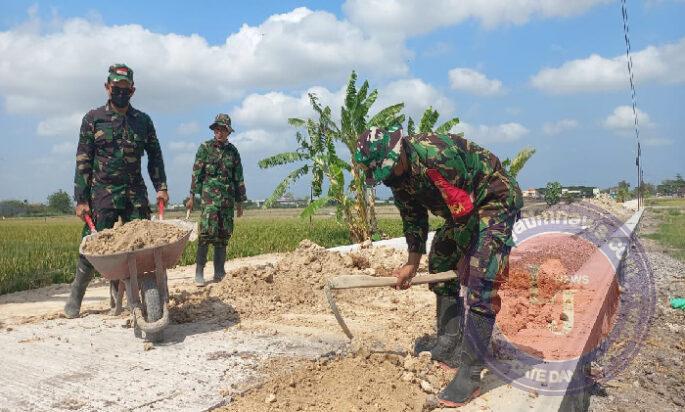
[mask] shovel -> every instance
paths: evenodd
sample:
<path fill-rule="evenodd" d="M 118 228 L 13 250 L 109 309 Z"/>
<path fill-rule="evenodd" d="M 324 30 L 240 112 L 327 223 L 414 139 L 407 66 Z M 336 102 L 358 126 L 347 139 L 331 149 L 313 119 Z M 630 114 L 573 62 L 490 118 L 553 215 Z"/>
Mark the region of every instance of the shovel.
<path fill-rule="evenodd" d="M 343 331 L 349 339 L 354 338 L 341 315 L 337 307 L 333 292 L 333 290 L 360 288 L 385 287 L 397 285 L 397 278 L 393 276 L 389 276 L 377 277 L 365 275 L 343 275 L 328 280 L 324 288 L 324 292 L 332 312 Z M 410 283 L 413 285 L 442 282 L 457 279 L 458 275 L 454 270 L 432 274 L 415 276 Z"/>

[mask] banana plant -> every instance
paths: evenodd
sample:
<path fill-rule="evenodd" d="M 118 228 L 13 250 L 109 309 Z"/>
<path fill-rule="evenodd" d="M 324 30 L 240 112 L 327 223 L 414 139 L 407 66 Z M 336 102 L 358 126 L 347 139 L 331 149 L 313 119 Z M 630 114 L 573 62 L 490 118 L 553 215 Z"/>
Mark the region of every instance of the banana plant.
<path fill-rule="evenodd" d="M 457 116 L 446 121 L 436 128 L 435 127 L 436 124 L 440 115 L 438 111 L 429 106 L 424 112 L 420 121 L 418 133 L 432 133 L 441 134 L 448 133 L 454 126 L 460 122 Z M 407 133 L 409 136 L 416 134 L 416 126 L 414 120 L 409 116 L 407 124 Z"/>

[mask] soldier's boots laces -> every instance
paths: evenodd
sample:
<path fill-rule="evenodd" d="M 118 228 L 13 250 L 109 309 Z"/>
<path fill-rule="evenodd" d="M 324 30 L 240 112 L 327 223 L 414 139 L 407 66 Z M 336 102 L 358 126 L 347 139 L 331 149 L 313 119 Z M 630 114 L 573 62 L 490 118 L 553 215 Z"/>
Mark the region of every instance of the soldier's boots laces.
<path fill-rule="evenodd" d="M 198 245 L 196 257 L 196 265 L 195 282 L 196 286 L 200 287 L 205 285 L 204 276 L 204 268 L 207 261 L 208 244 L 203 244 L 198 242 Z"/>
<path fill-rule="evenodd" d="M 75 276 L 70 288 L 70 295 L 65 305 L 64 312 L 66 318 L 72 319 L 79 316 L 81 304 L 87 287 L 90 281 L 93 277 L 94 270 L 92 266 L 83 256 L 80 256 L 78 262 Z"/>
<path fill-rule="evenodd" d="M 437 340 L 435 346 L 429 349 L 432 359 L 436 361 L 441 362 L 452 368 L 459 368 L 461 359 L 459 349 L 462 343 L 464 314 L 463 299 L 458 296 L 444 296 L 436 294 Z"/>
<path fill-rule="evenodd" d="M 213 261 L 214 265 L 214 273 L 213 280 L 216 282 L 220 282 L 225 276 L 225 270 L 224 265 L 226 257 L 226 246 L 214 246 L 214 257 Z"/>
<path fill-rule="evenodd" d="M 466 404 L 479 395 L 481 383 L 481 373 L 485 366 L 484 355 L 489 343 L 495 320 L 489 317 L 470 312 L 467 318 L 461 352 L 461 365 L 455 377 L 438 395 L 440 403 L 445 406 L 456 407 Z"/>

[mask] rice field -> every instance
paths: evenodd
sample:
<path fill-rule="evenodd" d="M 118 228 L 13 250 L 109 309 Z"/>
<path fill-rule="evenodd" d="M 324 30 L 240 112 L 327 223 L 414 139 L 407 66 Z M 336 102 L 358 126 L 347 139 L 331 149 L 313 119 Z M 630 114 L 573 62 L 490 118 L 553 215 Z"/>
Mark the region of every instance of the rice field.
<path fill-rule="evenodd" d="M 75 217 L 57 217 L 53 218 L 9 219 L 0 221 L 0 294 L 45 286 L 54 283 L 71 282 L 74 273 L 83 223 Z M 315 216 L 311 223 L 296 216 L 298 210 L 286 212 L 270 213 L 266 211 L 247 211 L 245 217 L 235 220 L 235 230 L 229 245 L 228 258 L 251 256 L 267 253 L 292 251 L 302 239 L 309 239 L 325 248 L 351 243 L 346 228 L 328 216 Z M 379 229 L 391 237 L 402 236 L 402 225 L 398 213 L 388 209 L 379 213 Z M 195 263 L 196 242 L 190 242 L 182 255 L 180 266 Z M 436 227 L 440 222 L 435 218 L 430 225 Z"/>

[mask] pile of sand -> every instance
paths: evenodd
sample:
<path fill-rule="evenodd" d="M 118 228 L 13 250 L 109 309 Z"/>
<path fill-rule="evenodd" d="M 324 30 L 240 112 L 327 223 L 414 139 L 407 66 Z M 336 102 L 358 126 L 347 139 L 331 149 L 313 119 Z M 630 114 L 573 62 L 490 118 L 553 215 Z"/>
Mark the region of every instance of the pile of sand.
<path fill-rule="evenodd" d="M 323 292 L 327 279 L 346 274 L 364 274 L 374 276 L 386 276 L 406 261 L 406 253 L 393 249 L 381 247 L 368 248 L 347 254 L 329 251 L 305 239 L 295 251 L 287 254 L 276 264 L 243 267 L 228 273 L 224 280 L 199 290 L 195 288 L 175 288 L 170 295 L 170 313 L 173 320 L 178 323 L 212 320 L 265 320 L 282 324 L 322 328 L 343 336 L 340 328 L 335 322 Z M 355 334 L 370 336 L 382 335 L 384 341 L 407 348 L 412 345 L 413 339 L 429 330 L 434 322 L 434 298 L 426 287 L 417 286 L 408 291 L 396 291 L 390 288 L 379 288 L 344 290 L 334 292 L 341 313 Z"/>
<path fill-rule="evenodd" d="M 83 246 L 83 253 L 93 255 L 106 255 L 123 252 L 127 252 L 149 247 L 159 246 L 171 243 L 180 239 L 187 234 L 187 232 L 175 226 L 168 224 L 146 220 L 134 220 L 119 227 L 111 229 L 106 229 L 100 232 L 95 236 L 86 240 Z"/>
<path fill-rule="evenodd" d="M 236 395 L 236 399 L 220 411 L 276 411 L 280 410 L 297 411 L 410 411 L 433 410 L 437 405 L 436 394 L 451 380 L 453 373 L 445 370 L 431 361 L 427 353 L 419 357 L 398 355 L 389 353 L 359 353 L 332 360 L 318 360 L 293 368 L 275 365 L 270 369 L 279 370 L 270 379 L 258 388 L 242 394 L 237 393 L 231 388 L 226 389 L 227 394 Z"/>

